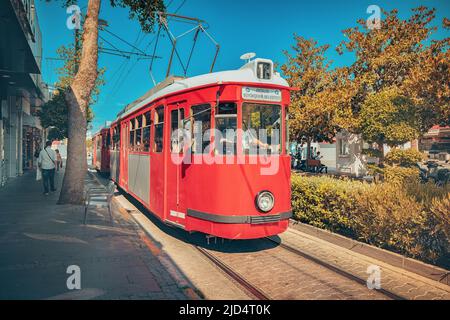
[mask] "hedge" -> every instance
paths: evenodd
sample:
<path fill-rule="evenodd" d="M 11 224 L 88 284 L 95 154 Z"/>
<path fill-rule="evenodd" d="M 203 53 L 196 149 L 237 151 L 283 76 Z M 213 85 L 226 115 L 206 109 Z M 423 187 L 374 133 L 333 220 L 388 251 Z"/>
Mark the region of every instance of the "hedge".
<path fill-rule="evenodd" d="M 422 184 L 414 180 L 408 180 L 400 187 L 397 182 L 392 183 L 388 182 L 374 184 L 346 179 L 340 179 L 324 176 L 308 176 L 292 175 L 292 204 L 295 218 L 300 221 L 321 228 L 327 229 L 373 245 L 428 262 L 434 263 L 448 268 L 450 264 L 449 260 L 450 210 L 450 187 L 437 187 L 432 184 Z"/>

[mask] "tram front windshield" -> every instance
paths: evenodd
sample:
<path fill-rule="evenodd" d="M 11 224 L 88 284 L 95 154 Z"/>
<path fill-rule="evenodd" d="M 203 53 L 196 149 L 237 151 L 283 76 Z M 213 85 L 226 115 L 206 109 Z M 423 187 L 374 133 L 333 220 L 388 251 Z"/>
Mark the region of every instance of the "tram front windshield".
<path fill-rule="evenodd" d="M 281 150 L 281 129 L 280 125 L 281 121 L 281 106 L 270 104 L 244 103 L 242 106 L 241 146 L 243 153 L 248 155 L 257 154 L 279 154 Z M 233 155 L 237 154 L 237 143 L 238 139 L 237 130 L 238 126 L 237 123 L 237 103 L 229 103 L 221 102 L 216 110 L 215 121 L 216 136 L 215 141 L 215 148 L 216 154 L 227 155 Z"/>
<path fill-rule="evenodd" d="M 279 154 L 281 149 L 280 147 L 281 141 L 281 109 L 280 105 L 248 103 L 244 103 L 242 107 L 242 128 L 243 132 L 242 143 L 242 147 L 244 154 Z"/>

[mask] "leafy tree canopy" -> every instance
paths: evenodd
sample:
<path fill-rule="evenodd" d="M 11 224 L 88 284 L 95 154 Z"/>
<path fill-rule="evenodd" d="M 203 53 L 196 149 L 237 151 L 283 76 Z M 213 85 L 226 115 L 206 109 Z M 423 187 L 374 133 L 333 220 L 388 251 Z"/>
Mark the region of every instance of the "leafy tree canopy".
<path fill-rule="evenodd" d="M 351 52 L 357 59 L 349 66 L 331 69 L 331 61 L 327 60 L 326 55 L 329 45 L 320 45 L 313 39 L 295 36 L 295 43 L 290 52 L 284 51 L 288 61 L 280 67 L 290 85 L 300 90 L 293 92 L 290 113 L 290 124 L 291 136 L 296 139 L 306 136 L 314 140 L 323 141 L 331 140 L 337 131 L 344 129 L 356 133 L 361 133 L 365 139 L 371 142 L 386 143 L 393 146 L 418 137 L 435 124 L 450 124 L 450 77 L 449 54 L 450 38 L 431 40 L 431 35 L 438 29 L 431 24 L 435 18 L 435 10 L 421 6 L 412 10 L 411 17 L 404 19 L 400 18 L 396 9 L 389 12 L 384 11 L 380 29 L 369 30 L 364 19 L 359 20 L 355 27 L 343 30 L 346 40 L 341 42 L 337 49 L 338 53 Z M 444 19 L 443 27 L 448 29 L 450 25 L 449 19 Z"/>
<path fill-rule="evenodd" d="M 338 47 L 337 51 L 342 54 L 345 50 L 356 55 L 356 61 L 347 69 L 351 81 L 347 83 L 349 92 L 353 92 L 348 109 L 351 113 L 348 129 L 354 131 L 361 127 L 360 122 L 365 120 L 360 112 L 368 96 L 388 90 L 395 87 L 401 95 L 409 98 L 418 107 L 417 114 L 420 118 L 420 133 L 426 132 L 433 124 L 449 122 L 450 84 L 449 51 L 449 38 L 431 41 L 430 37 L 438 28 L 432 26 L 432 22 L 435 18 L 435 10 L 422 6 L 412 10 L 412 15 L 406 19 L 399 18 L 397 9 L 388 12 L 383 10 L 384 18 L 379 29 L 368 30 L 365 20 L 359 20 L 357 26 L 343 31 L 346 38 Z M 444 28 L 448 28 L 448 20 L 444 18 Z"/>
<path fill-rule="evenodd" d="M 400 94 L 398 89 L 393 88 L 387 89 L 380 92 L 369 94 L 363 104 L 360 111 L 360 121 L 357 130 L 361 133 L 364 140 L 368 142 L 375 142 L 381 145 L 385 143 L 392 147 L 398 145 L 402 144 L 417 138 L 420 130 L 420 121 L 417 115 L 417 110 L 416 106 L 411 99 Z"/>

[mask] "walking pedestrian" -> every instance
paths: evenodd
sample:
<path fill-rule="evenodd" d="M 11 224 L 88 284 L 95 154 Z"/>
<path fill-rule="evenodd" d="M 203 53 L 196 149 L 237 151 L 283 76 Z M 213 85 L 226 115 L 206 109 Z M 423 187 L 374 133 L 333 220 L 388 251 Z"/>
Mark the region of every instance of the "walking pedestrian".
<path fill-rule="evenodd" d="M 56 159 L 56 171 L 59 171 L 60 167 L 61 169 L 63 165 L 62 162 L 62 158 L 60 153 L 58 149 L 55 150 L 57 158 Z"/>
<path fill-rule="evenodd" d="M 52 192 L 56 191 L 54 184 L 54 179 L 56 164 L 57 156 L 54 150 L 51 149 L 52 141 L 47 141 L 45 146 L 43 150 L 39 154 L 38 164 L 42 172 L 42 177 L 44 189 L 44 195 L 49 195 L 49 187 Z"/>

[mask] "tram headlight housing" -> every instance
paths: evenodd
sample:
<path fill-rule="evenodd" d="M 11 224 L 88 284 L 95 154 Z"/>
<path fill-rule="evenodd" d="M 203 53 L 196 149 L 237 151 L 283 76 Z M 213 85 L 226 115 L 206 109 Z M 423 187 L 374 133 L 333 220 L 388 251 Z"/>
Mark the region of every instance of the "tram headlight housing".
<path fill-rule="evenodd" d="M 261 211 L 265 213 L 268 212 L 273 209 L 275 201 L 273 194 L 269 191 L 266 190 L 259 192 L 255 199 L 256 205 L 257 208 Z"/>

